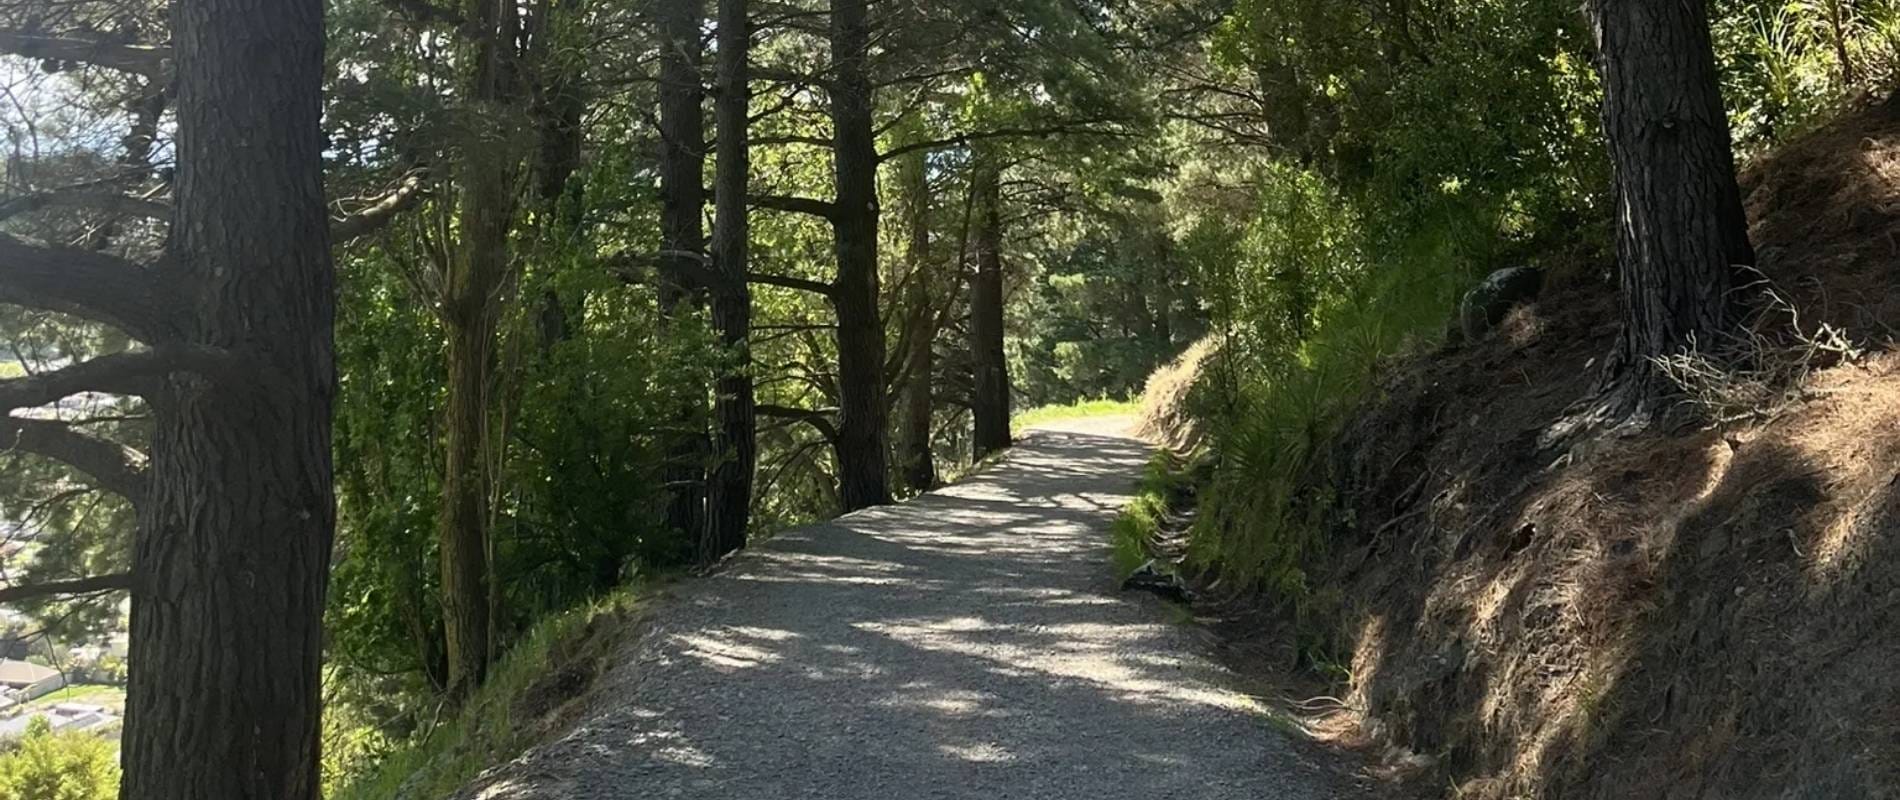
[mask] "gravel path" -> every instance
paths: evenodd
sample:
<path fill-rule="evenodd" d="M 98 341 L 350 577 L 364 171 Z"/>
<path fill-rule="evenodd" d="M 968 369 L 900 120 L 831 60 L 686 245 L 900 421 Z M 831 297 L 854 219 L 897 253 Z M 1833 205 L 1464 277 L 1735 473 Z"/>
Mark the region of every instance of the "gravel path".
<path fill-rule="evenodd" d="M 945 798 L 1303 800 L 1338 797 L 1329 780 L 1301 760 L 1254 700 L 1228 688 L 1236 681 L 1201 653 L 1197 638 L 1152 597 L 1117 593 L 1107 563 L 1107 529 L 1148 457 L 1147 446 L 1113 434 L 1119 420 L 1086 422 L 1030 435 L 1003 463 L 970 480 L 902 505 L 868 511 L 781 535 L 716 576 L 689 584 L 656 617 L 655 628 L 596 689 L 599 707 L 568 734 L 494 771 L 461 795 L 468 798 L 688 798 L 870 800 Z"/>

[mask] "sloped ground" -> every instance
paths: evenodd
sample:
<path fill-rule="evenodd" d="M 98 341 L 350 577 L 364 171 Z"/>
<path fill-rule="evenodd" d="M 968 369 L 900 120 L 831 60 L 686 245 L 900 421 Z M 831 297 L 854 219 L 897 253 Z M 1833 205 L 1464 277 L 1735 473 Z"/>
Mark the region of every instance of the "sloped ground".
<path fill-rule="evenodd" d="M 1019 798 L 1158 798 L 1314 800 L 1347 796 L 1331 776 L 1304 762 L 1259 703 L 1234 689 L 1236 679 L 1203 655 L 1191 628 L 1169 622 L 1157 599 L 1118 594 L 1108 567 L 1106 531 L 1148 458 L 1148 446 L 1115 434 L 1124 420 L 1094 420 L 1032 435 L 999 465 L 957 485 L 900 506 L 871 510 L 779 536 L 714 577 L 690 583 L 653 614 L 655 629 L 634 643 L 592 692 L 587 712 L 571 731 L 485 776 L 461 796 L 479 798 Z"/>
<path fill-rule="evenodd" d="M 1597 436 L 1554 446 L 1546 435 L 1591 391 L 1596 365 L 1615 335 L 1614 294 L 1590 276 L 1571 276 L 1486 340 L 1396 363 L 1381 392 L 1340 443 L 1338 481 L 1355 516 L 1324 575 L 1352 599 L 1337 621 L 1352 664 L 1351 704 L 1363 729 L 1433 758 L 1426 782 L 1454 786 L 1460 798 L 1872 798 L 1900 796 L 1900 463 L 1900 360 L 1890 336 L 1900 321 L 1900 207 L 1900 108 L 1891 102 L 1852 115 L 1752 166 L 1743 177 L 1763 272 L 1800 308 L 1803 320 L 1839 324 L 1875 354 L 1861 363 L 1825 370 L 1807 382 L 1804 400 L 1770 417 L 1738 420 L 1717 429 Z"/>

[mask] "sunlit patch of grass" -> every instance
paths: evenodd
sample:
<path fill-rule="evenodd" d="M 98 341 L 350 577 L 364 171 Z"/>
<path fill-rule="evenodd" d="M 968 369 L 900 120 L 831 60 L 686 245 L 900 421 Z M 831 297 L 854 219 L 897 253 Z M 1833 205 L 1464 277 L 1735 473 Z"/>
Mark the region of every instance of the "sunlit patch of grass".
<path fill-rule="evenodd" d="M 1185 478 L 1175 457 L 1164 451 L 1158 453 L 1151 459 L 1132 500 L 1111 527 L 1111 562 L 1118 579 L 1125 579 L 1151 559 L 1150 544 L 1163 533 L 1172 513 L 1173 504 Z"/>
<path fill-rule="evenodd" d="M 1104 399 L 1078 401 L 1072 404 L 1044 406 L 1019 412 L 1012 418 L 1012 428 L 1018 432 L 1051 422 L 1074 419 L 1131 415 L 1137 414 L 1140 409 L 1139 403 L 1135 401 Z"/>

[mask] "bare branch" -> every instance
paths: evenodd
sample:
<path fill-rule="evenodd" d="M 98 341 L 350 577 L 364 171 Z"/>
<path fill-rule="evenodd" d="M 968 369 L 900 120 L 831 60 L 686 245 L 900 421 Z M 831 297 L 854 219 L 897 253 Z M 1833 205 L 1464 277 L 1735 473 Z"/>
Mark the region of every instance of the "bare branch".
<path fill-rule="evenodd" d="M 751 195 L 748 199 L 754 207 L 807 214 L 831 220 L 838 216 L 838 206 L 832 202 L 802 197 L 774 195 Z"/>
<path fill-rule="evenodd" d="M 810 425 L 829 441 L 835 441 L 839 436 L 832 418 L 836 411 L 816 410 L 766 404 L 759 404 L 755 410 L 759 416 L 771 418 L 799 421 Z"/>
<path fill-rule="evenodd" d="M 82 595 L 131 590 L 134 578 L 128 572 L 108 575 L 0 588 L 0 604 L 60 595 Z"/>
<path fill-rule="evenodd" d="M 386 226 L 400 214 L 418 205 L 428 194 L 425 181 L 426 175 L 422 173 L 413 173 L 405 177 L 397 188 L 358 211 L 332 220 L 331 227 L 332 244 L 342 244 L 374 232 Z"/>
<path fill-rule="evenodd" d="M 163 220 L 170 218 L 171 208 L 167 203 L 113 192 L 79 187 L 69 187 L 24 195 L 0 202 L 0 220 L 52 207 L 73 207 L 91 209 L 121 216 Z"/>
<path fill-rule="evenodd" d="M 0 302 L 69 314 L 120 328 L 136 337 L 149 342 L 164 341 L 174 334 L 174 310 L 180 305 L 154 271 L 127 260 L 94 251 L 32 245 L 0 233 Z"/>
<path fill-rule="evenodd" d="M 70 424 L 62 421 L 0 416 L 0 447 L 48 458 L 65 464 L 88 476 L 98 488 L 125 497 L 135 508 L 144 504 L 149 488 L 149 479 L 143 454 L 115 442 L 75 431 Z"/>
<path fill-rule="evenodd" d="M 240 376 L 245 370 L 233 354 L 214 348 L 184 345 L 167 345 L 148 350 L 130 351 L 85 360 L 60 369 L 19 378 L 0 380 L 0 409 L 7 410 L 43 406 L 75 394 L 90 392 L 144 397 L 154 392 L 163 378 L 175 372 L 192 372 L 213 377 Z"/>
<path fill-rule="evenodd" d="M 84 63 L 147 76 L 160 81 L 168 80 L 171 52 L 169 47 L 129 44 L 93 39 L 53 37 L 12 30 L 0 30 L 0 53 L 30 58 Z"/>

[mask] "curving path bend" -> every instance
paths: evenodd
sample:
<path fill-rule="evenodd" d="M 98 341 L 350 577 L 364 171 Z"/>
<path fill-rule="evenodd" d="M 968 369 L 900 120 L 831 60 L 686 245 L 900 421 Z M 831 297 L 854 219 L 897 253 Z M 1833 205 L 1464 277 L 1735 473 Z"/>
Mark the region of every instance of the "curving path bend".
<path fill-rule="evenodd" d="M 570 732 L 492 771 L 459 796 L 484 800 L 625 798 L 891 800 L 942 798 L 1305 800 L 1340 797 L 1333 781 L 1299 757 L 1257 702 L 1234 689 L 1237 680 L 1205 656 L 1193 632 L 1169 620 L 1158 599 L 1118 593 L 1107 565 L 1108 528 L 1149 456 L 1148 446 L 1117 434 L 1126 420 L 1097 420 L 1032 433 L 1001 464 L 958 484 L 898 506 L 870 510 L 780 535 L 715 576 L 686 585 L 592 694 L 596 707 Z"/>

